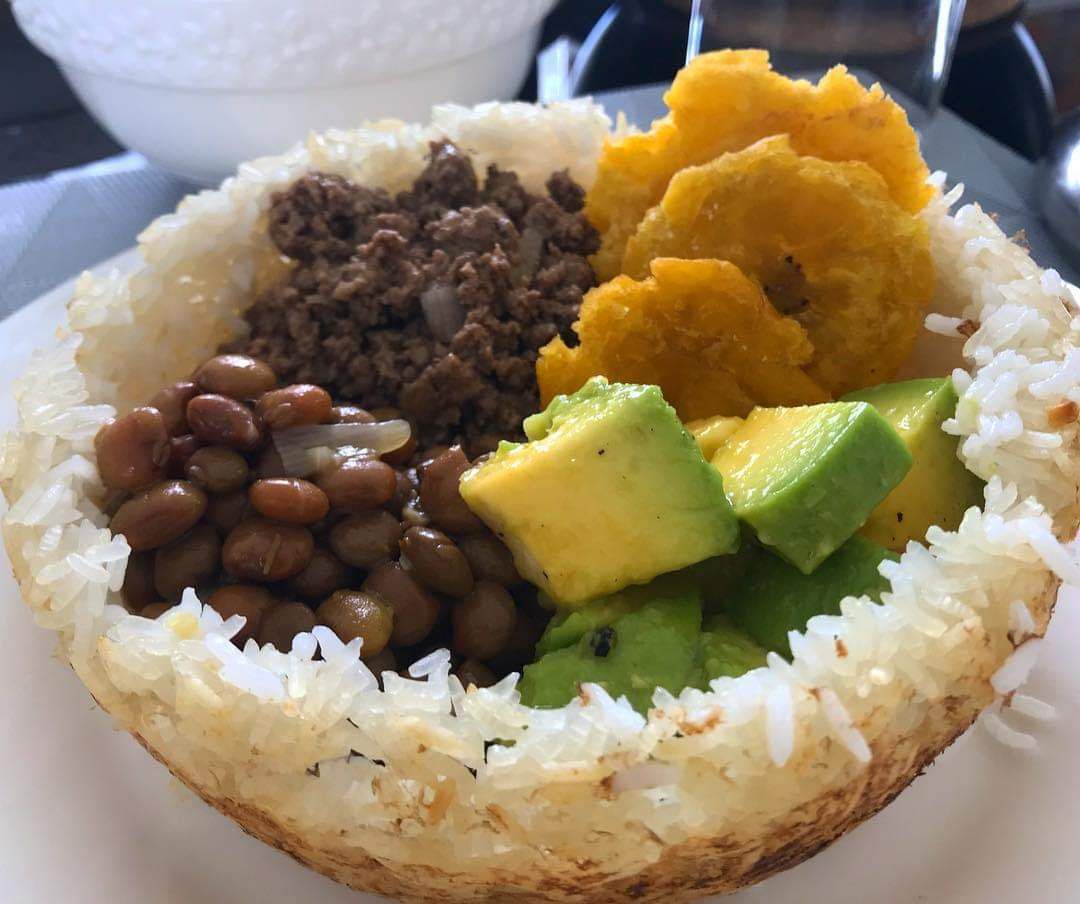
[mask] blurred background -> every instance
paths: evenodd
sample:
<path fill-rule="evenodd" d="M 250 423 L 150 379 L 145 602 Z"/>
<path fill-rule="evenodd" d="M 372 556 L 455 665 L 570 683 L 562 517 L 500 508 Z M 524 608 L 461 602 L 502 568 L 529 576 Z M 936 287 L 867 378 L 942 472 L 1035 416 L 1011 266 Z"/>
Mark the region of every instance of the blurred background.
<path fill-rule="evenodd" d="M 1080 107 L 1080 0 L 969 0 L 943 102 L 946 107 L 1032 161 L 1045 153 L 1057 117 Z M 0 185 L 117 154 L 121 147 L 84 109 L 50 58 L 34 47 L 22 34 L 7 3 L 0 4 Z M 540 48 L 563 36 L 584 47 L 589 58 L 577 66 L 576 93 L 583 94 L 669 80 L 685 59 L 691 0 L 561 0 L 542 23 Z M 533 71 L 517 94 L 526 100 L 536 97 L 536 77 Z M 742 0 L 723 12 L 736 21 L 748 2 Z"/>

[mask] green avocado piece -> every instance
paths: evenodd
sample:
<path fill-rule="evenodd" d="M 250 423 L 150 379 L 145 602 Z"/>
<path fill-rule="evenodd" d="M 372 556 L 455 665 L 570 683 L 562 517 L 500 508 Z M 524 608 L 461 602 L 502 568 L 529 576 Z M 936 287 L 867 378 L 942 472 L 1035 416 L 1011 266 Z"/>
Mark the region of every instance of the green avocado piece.
<path fill-rule="evenodd" d="M 753 529 L 758 539 L 805 574 L 809 574 L 859 529 L 876 506 L 897 486 L 911 467 L 912 456 L 896 431 L 874 407 L 864 402 L 835 402 L 791 408 L 758 408 L 752 411 L 743 427 L 734 433 L 712 460 L 722 475 L 736 514 Z"/>
<path fill-rule="evenodd" d="M 725 616 L 718 614 L 710 617 L 705 621 L 698 645 L 693 672 L 687 684 L 706 691 L 711 681 L 720 677 L 735 677 L 766 664 L 766 651 L 748 635 L 734 626 Z"/>
<path fill-rule="evenodd" d="M 921 379 L 882 385 L 848 394 L 844 400 L 869 402 L 885 417 L 905 442 L 914 462 L 907 476 L 871 513 L 861 531 L 864 536 L 885 547 L 901 551 L 910 539 L 922 543 L 930 525 L 937 525 L 946 530 L 956 530 L 967 508 L 983 503 L 983 482 L 966 468 L 958 456 L 959 437 L 947 434 L 941 428 L 943 421 L 954 415 L 958 396 L 951 377 Z"/>
<path fill-rule="evenodd" d="M 739 545 L 739 528 L 719 474 L 705 461 L 693 437 L 688 433 L 657 387 L 614 383 L 595 376 L 574 394 L 555 397 L 545 411 L 525 420 L 526 443 L 503 443 L 492 457 L 461 475 L 460 489 L 465 502 L 511 547 L 519 572 L 563 607 L 571 607 L 718 555 L 733 552 Z"/>
<path fill-rule="evenodd" d="M 572 645 L 553 650 L 525 668 L 519 687 L 523 704 L 539 707 L 560 707 L 578 695 L 580 683 L 590 682 L 602 685 L 615 699 L 624 694 L 633 707 L 643 714 L 647 712 L 655 689 L 661 686 L 676 694 L 686 686 L 694 665 L 701 625 L 701 600 L 697 591 L 649 600 L 639 608 L 583 635 Z"/>
<path fill-rule="evenodd" d="M 732 622 L 765 648 L 790 657 L 788 631 L 804 630 L 809 619 L 818 614 L 839 614 L 843 597 L 867 595 L 878 601 L 882 591 L 888 588 L 888 581 L 879 574 L 878 567 L 885 560 L 898 561 L 897 555 L 856 534 L 808 575 L 763 549 L 756 550 L 755 559 L 743 581 L 727 600 L 726 611 Z"/>

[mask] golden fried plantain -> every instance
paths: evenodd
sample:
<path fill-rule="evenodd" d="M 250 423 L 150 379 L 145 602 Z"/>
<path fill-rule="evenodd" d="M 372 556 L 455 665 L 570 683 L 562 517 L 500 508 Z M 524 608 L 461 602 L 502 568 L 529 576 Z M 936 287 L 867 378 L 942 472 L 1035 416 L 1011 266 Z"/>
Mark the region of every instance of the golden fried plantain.
<path fill-rule="evenodd" d="M 543 405 L 555 395 L 574 391 L 591 376 L 599 374 L 614 380 L 658 385 L 684 421 L 715 415 L 745 415 L 757 404 L 774 406 L 804 404 L 827 400 L 827 393 L 800 369 L 814 353 L 801 325 L 778 314 L 756 283 L 727 261 L 662 259 L 651 261 L 651 277 L 638 281 L 622 275 L 588 292 L 575 327 L 581 343 L 571 349 L 558 337 L 541 350 L 537 371 Z"/>
<path fill-rule="evenodd" d="M 904 111 L 876 85 L 866 90 L 843 66 L 835 66 L 816 84 L 787 78 L 772 70 L 766 50 L 726 50 L 700 55 L 679 72 L 665 98 L 671 114 L 655 122 L 649 132 L 607 141 L 600 156 L 596 180 L 586 199 L 585 213 L 602 234 L 602 246 L 592 261 L 599 278 L 606 279 L 619 273 L 625 243 L 649 208 L 658 203 L 674 173 L 685 167 L 705 163 L 726 152 L 742 149 L 762 138 L 787 133 L 796 152 L 836 161 L 861 160 L 882 175 L 892 198 L 909 213 L 920 211 L 934 192 L 925 182 L 929 173 L 919 152 L 918 139 Z"/>
<path fill-rule="evenodd" d="M 796 154 L 786 136 L 775 136 L 701 166 L 683 169 L 672 179 L 660 204 L 650 210 L 627 245 L 622 270 L 634 278 L 644 278 L 654 257 L 726 259 L 759 283 L 777 313 L 804 328 L 814 351 L 805 372 L 833 395 L 889 380 L 909 355 L 933 288 L 933 270 L 926 224 L 894 203 L 881 176 L 863 162 L 832 162 Z"/>

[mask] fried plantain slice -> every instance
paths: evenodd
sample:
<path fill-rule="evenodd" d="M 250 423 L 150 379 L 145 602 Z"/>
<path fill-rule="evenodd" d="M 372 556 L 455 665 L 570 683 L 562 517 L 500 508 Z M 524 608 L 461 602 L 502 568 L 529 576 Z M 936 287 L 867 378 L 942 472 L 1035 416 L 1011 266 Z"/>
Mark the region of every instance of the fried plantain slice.
<path fill-rule="evenodd" d="M 862 160 L 882 176 L 893 199 L 908 212 L 918 212 L 935 191 L 925 182 L 929 173 L 919 151 L 918 139 L 903 110 L 876 85 L 866 89 L 842 66 L 833 67 L 816 85 L 804 80 L 791 80 L 771 69 L 768 53 L 762 50 L 726 50 L 700 55 L 679 72 L 665 98 L 671 113 L 655 122 L 649 132 L 607 141 L 600 157 L 596 179 L 586 198 L 586 214 L 603 236 L 602 247 L 591 261 L 601 280 L 618 274 L 625 243 L 649 208 L 658 203 L 673 175 L 684 167 L 706 163 L 722 153 L 742 149 L 764 137 L 787 133 L 796 152 L 835 161 Z"/>
<path fill-rule="evenodd" d="M 622 275 L 588 292 L 575 327 L 580 343 L 571 349 L 558 337 L 542 349 L 536 368 L 544 406 L 556 394 L 573 392 L 591 376 L 600 374 L 612 380 L 660 385 L 665 397 L 685 420 L 718 415 L 745 415 L 756 405 L 796 405 L 826 400 L 828 394 L 800 369 L 814 353 L 802 327 L 789 318 L 781 317 L 764 296 L 759 285 L 728 261 L 661 259 L 651 261 L 651 275 L 639 281 Z"/>
<path fill-rule="evenodd" d="M 760 284 L 776 312 L 803 327 L 814 350 L 805 372 L 833 396 L 890 379 L 910 352 L 933 288 L 934 276 L 926 224 L 894 203 L 881 176 L 862 162 L 833 162 L 797 155 L 786 136 L 775 136 L 701 166 L 684 169 L 672 179 L 661 202 L 648 213 L 627 245 L 622 270 L 634 278 L 644 278 L 654 257 L 727 259 Z"/>

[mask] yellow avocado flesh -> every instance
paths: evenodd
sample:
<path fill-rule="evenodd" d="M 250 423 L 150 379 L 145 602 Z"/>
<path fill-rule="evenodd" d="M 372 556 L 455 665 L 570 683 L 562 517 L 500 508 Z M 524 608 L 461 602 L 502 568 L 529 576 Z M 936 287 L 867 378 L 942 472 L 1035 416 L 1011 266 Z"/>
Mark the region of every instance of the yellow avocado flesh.
<path fill-rule="evenodd" d="M 527 444 L 504 443 L 491 458 L 462 475 L 460 489 L 465 502 L 509 545 L 520 573 L 563 607 L 571 607 L 718 555 L 734 552 L 739 542 L 739 526 L 725 495 L 721 476 L 708 464 L 657 387 L 607 383 L 603 378 L 594 378 L 573 395 L 556 397 L 544 412 L 526 420 Z"/>
<path fill-rule="evenodd" d="M 790 408 L 757 408 L 719 450 L 712 463 L 724 475 L 725 486 L 738 517 L 753 529 L 759 540 L 807 575 L 861 527 L 870 513 L 901 480 L 911 466 L 911 456 L 899 435 L 873 407 L 866 403 L 836 402 Z"/>
<path fill-rule="evenodd" d="M 907 446 L 913 458 L 913 466 L 905 478 L 871 514 L 861 531 L 862 535 L 886 548 L 901 552 L 910 540 L 922 542 L 930 525 L 937 525 L 946 530 L 956 530 L 966 509 L 983 503 L 983 482 L 966 468 L 958 456 L 959 438 L 941 430 L 942 421 L 954 415 L 958 397 L 950 377 L 914 380 L 875 387 L 849 394 L 845 400 L 869 402 L 892 424 Z"/>
<path fill-rule="evenodd" d="M 713 417 L 700 419 L 689 422 L 685 425 L 687 430 L 692 434 L 706 460 L 711 460 L 719 449 L 735 431 L 743 425 L 744 419 L 740 417 L 718 415 Z"/>

